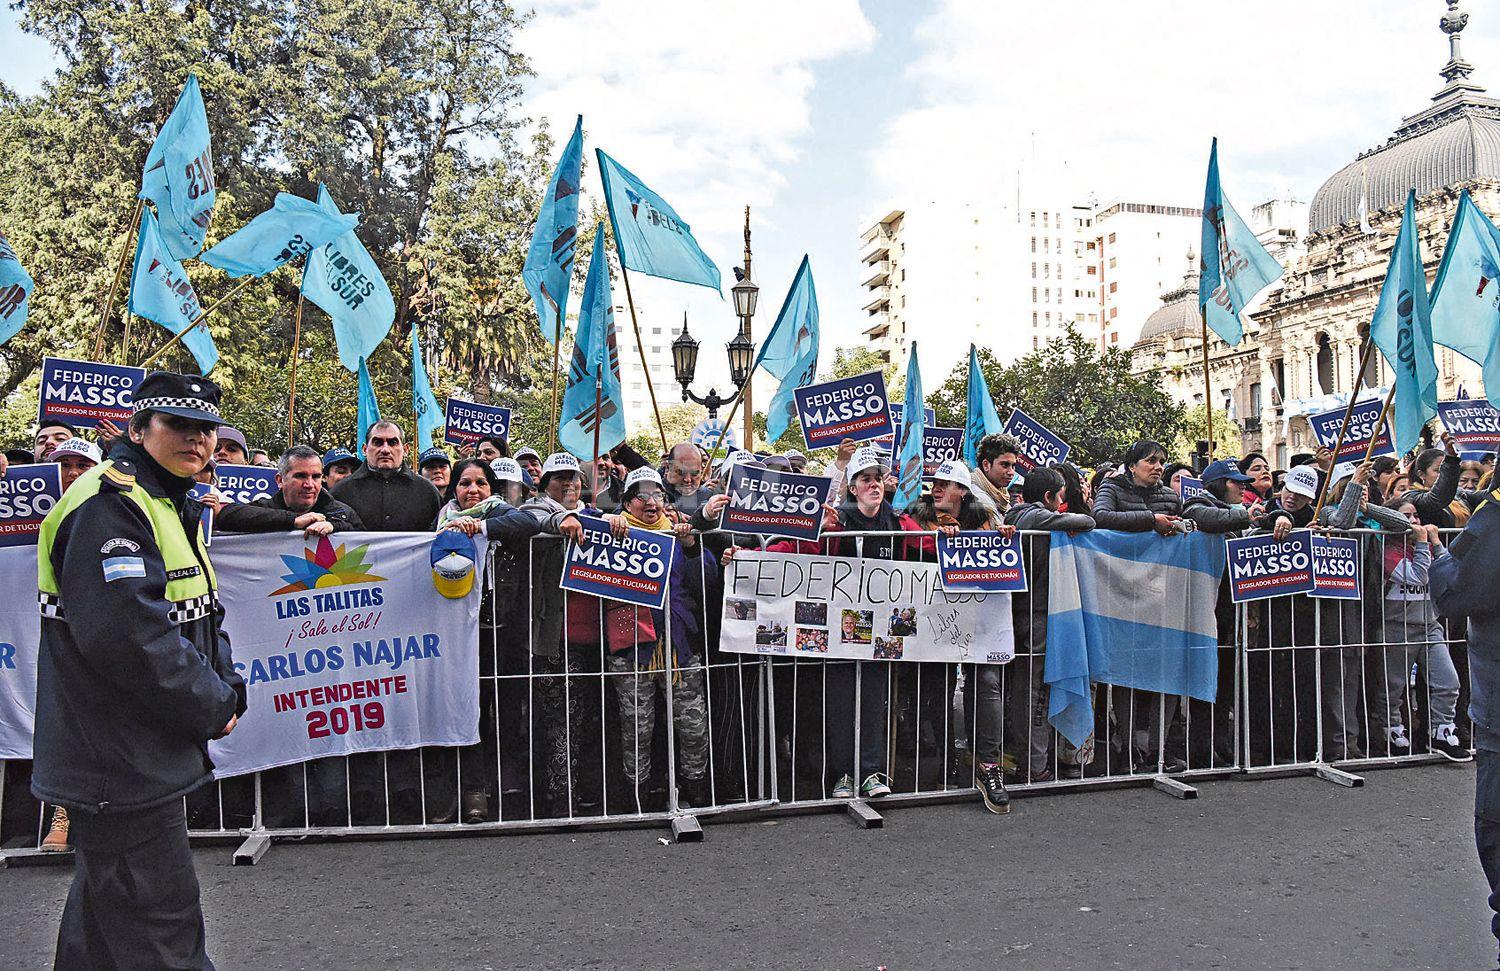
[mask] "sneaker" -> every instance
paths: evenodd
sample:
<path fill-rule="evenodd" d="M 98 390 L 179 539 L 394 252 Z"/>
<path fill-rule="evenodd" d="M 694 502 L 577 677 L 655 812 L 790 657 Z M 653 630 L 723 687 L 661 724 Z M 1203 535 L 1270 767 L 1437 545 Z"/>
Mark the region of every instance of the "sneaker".
<path fill-rule="evenodd" d="M 852 799 L 854 795 L 854 781 L 850 775 L 844 774 L 837 782 L 832 791 L 832 798 L 839 799 Z"/>
<path fill-rule="evenodd" d="M 861 795 L 866 798 L 879 798 L 890 795 L 891 791 L 889 786 L 883 779 L 880 773 L 871 773 L 862 783 L 860 789 Z"/>
<path fill-rule="evenodd" d="M 1043 767 L 1029 770 L 1025 781 L 1030 784 L 1038 784 L 1054 781 L 1054 776 L 1050 769 Z"/>
<path fill-rule="evenodd" d="M 41 850 L 48 853 L 65 852 L 71 849 L 69 841 L 70 822 L 67 809 L 61 806 L 55 806 L 53 815 L 49 829 L 41 845 Z"/>
<path fill-rule="evenodd" d="M 1400 726 L 1388 730 L 1387 755 L 1391 757 L 1409 755 L 1411 751 L 1411 745 L 1404 726 Z"/>
<path fill-rule="evenodd" d="M 1456 726 L 1452 724 L 1444 724 L 1437 727 L 1431 738 L 1431 750 L 1454 762 L 1467 762 L 1472 760 L 1473 756 L 1462 744 L 1457 733 Z"/>
<path fill-rule="evenodd" d="M 1003 774 L 999 765 L 981 765 L 976 775 L 976 780 L 986 807 L 991 812 L 997 814 L 1007 814 L 1010 810 L 1010 797 L 1003 784 Z"/>

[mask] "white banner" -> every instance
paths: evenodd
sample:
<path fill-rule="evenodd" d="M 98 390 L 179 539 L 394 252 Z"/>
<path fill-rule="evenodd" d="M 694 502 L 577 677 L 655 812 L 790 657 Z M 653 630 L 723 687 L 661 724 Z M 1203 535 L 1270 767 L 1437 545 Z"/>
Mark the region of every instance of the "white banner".
<path fill-rule="evenodd" d="M 913 561 L 739 551 L 726 567 L 721 648 L 731 652 L 813 657 L 919 661 L 1006 663 L 1015 655 L 1010 596 L 1006 593 L 944 593 L 937 564 Z"/>
<path fill-rule="evenodd" d="M 40 617 L 34 596 L 26 597 L 25 592 L 35 588 L 37 580 L 36 545 L 0 548 L 0 588 L 11 593 L 0 600 L 0 759 L 32 759 L 32 738 L 34 727 L 36 672 L 40 635 Z"/>
<path fill-rule="evenodd" d="M 474 588 L 463 600 L 449 600 L 435 590 L 430 561 L 431 534 L 339 533 L 306 541 L 300 534 L 221 536 L 212 549 L 235 665 L 248 684 L 249 708 L 230 736 L 209 745 L 219 778 L 325 757 L 382 750 L 475 744 L 478 740 L 478 623 L 485 544 L 480 540 Z"/>

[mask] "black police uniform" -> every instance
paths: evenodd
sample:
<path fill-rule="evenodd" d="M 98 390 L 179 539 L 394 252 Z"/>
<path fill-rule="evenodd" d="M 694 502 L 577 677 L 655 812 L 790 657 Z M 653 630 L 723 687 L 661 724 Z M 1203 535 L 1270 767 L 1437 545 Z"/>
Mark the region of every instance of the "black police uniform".
<path fill-rule="evenodd" d="M 69 808 L 76 869 L 59 930 L 56 968 L 211 968 L 183 807 L 183 796 L 212 779 L 206 743 L 245 709 L 245 685 L 235 673 L 206 554 L 199 540 L 199 505 L 186 496 L 193 481 L 172 475 L 137 444 L 117 444 L 108 461 L 78 479 L 44 522 L 39 543 L 39 596 L 43 618 L 38 670 L 33 791 L 39 799 Z M 217 424 L 219 389 L 204 378 L 160 372 L 147 376 L 135 392 L 135 406 Z"/>

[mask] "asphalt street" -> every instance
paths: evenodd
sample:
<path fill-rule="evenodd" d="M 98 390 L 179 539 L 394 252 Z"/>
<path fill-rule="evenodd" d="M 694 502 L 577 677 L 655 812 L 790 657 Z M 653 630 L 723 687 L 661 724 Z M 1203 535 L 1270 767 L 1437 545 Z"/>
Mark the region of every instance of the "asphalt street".
<path fill-rule="evenodd" d="M 707 826 L 703 844 L 662 845 L 655 830 L 309 845 L 277 844 L 255 868 L 230 866 L 231 847 L 204 847 L 197 855 L 212 956 L 222 969 L 258 968 L 889 968 L 1154 968 L 1493 969 L 1485 885 L 1472 846 L 1472 765 L 1371 771 L 1362 790 L 1308 778 L 1216 781 L 1202 784 L 1198 801 L 1180 801 L 1148 789 L 1079 792 L 1018 800 L 1009 817 L 990 816 L 976 803 L 888 810 L 884 829 L 861 830 L 840 814 Z M 0 956 L 4 968 L 47 967 L 71 869 L 27 867 L 0 871 L 7 915 Z"/>

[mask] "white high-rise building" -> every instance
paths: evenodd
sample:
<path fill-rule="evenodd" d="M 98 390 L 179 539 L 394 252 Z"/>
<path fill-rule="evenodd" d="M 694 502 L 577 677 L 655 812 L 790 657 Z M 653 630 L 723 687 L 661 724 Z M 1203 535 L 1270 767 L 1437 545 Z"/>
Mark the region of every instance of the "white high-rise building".
<path fill-rule="evenodd" d="M 1101 208 L 1096 218 L 1094 240 L 1097 250 L 1098 292 L 1098 326 L 1091 331 L 1099 336 L 1101 350 L 1116 346 L 1128 349 L 1138 340 L 1143 322 L 1161 304 L 1162 296 L 1180 284 L 1188 252 L 1197 250 L 1201 232 L 1201 209 L 1157 204 L 1120 201 Z"/>

